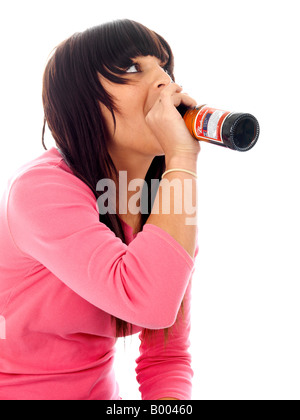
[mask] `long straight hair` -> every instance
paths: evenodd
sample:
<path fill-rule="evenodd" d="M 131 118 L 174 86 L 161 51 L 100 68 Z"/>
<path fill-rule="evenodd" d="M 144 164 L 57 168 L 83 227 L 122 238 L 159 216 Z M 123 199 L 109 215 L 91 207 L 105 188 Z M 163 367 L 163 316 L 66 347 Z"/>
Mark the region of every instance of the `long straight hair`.
<path fill-rule="evenodd" d="M 125 19 L 111 22 L 90 28 L 80 33 L 76 33 L 57 46 L 49 59 L 44 72 L 42 96 L 44 111 L 44 122 L 42 136 L 43 147 L 47 150 L 44 139 L 45 128 L 47 124 L 58 148 L 61 152 L 73 173 L 91 189 L 97 200 L 103 192 L 96 191 L 96 185 L 99 180 L 118 176 L 117 171 L 107 149 L 109 138 L 104 118 L 100 110 L 99 102 L 105 105 L 110 111 L 116 124 L 114 113 L 117 109 L 112 97 L 106 92 L 100 82 L 99 73 L 107 79 L 114 83 L 123 84 L 127 83 L 124 77 L 125 72 L 133 63 L 133 59 L 138 56 L 154 56 L 166 63 L 165 69 L 174 81 L 174 58 L 169 44 L 159 35 L 141 24 L 131 20 Z M 157 156 L 153 159 L 145 178 L 145 185 L 151 185 L 151 179 L 160 179 L 165 169 L 165 156 Z M 101 216 L 101 222 L 107 225 L 125 244 L 125 237 L 120 220 L 117 215 L 108 213 Z M 116 337 L 124 336 L 130 333 L 130 324 L 113 316 L 116 324 Z M 148 214 L 142 214 L 142 227 L 146 222 L 153 207 L 153 191 L 148 190 Z"/>

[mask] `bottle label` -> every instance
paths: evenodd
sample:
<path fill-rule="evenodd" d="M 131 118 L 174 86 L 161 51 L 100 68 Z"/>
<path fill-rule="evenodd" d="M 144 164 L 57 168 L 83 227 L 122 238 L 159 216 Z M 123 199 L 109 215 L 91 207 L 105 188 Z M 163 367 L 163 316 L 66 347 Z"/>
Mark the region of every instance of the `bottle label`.
<path fill-rule="evenodd" d="M 217 109 L 205 106 L 201 108 L 195 119 L 194 134 L 199 138 L 203 138 L 203 137 L 207 140 L 212 140 L 216 142 L 223 143 L 221 132 L 222 124 L 226 117 L 230 112 Z"/>

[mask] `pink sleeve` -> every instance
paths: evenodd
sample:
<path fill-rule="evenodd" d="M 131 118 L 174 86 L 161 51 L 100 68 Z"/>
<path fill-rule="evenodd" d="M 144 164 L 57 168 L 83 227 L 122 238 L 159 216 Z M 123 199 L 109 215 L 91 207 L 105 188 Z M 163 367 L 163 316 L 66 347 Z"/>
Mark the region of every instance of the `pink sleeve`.
<path fill-rule="evenodd" d="M 164 330 L 155 331 L 153 337 L 143 339 L 143 333 L 140 334 L 141 343 L 140 350 L 140 357 L 136 360 L 137 364 L 136 372 L 137 374 L 137 379 L 140 385 L 139 389 L 143 400 L 156 400 L 161 398 L 170 397 L 182 400 L 191 400 L 193 372 L 191 366 L 191 356 L 188 349 L 190 345 L 189 337 L 191 325 L 190 320 L 191 281 L 184 297 L 183 313 L 180 308 L 176 323 L 170 328 L 166 345 L 164 339 Z"/>
<path fill-rule="evenodd" d="M 154 225 L 145 225 L 143 229 L 127 247 L 107 226 L 100 222 L 95 198 L 87 186 L 75 176 L 57 168 L 37 167 L 19 176 L 12 185 L 7 205 L 8 222 L 12 238 L 17 248 L 23 253 L 24 257 L 41 263 L 73 291 L 92 304 L 104 311 L 128 322 L 142 327 L 158 329 L 168 327 L 174 323 L 194 266 L 194 261 L 181 245 L 165 231 Z"/>

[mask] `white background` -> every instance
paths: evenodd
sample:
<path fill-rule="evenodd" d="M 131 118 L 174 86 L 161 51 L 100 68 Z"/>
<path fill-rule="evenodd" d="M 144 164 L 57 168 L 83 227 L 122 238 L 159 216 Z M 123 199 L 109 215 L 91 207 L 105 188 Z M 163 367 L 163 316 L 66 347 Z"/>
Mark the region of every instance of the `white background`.
<path fill-rule="evenodd" d="M 6 181 L 17 167 L 43 152 L 40 140 L 43 120 L 41 97 L 41 83 L 43 70 L 51 50 L 61 41 L 75 32 L 116 18 L 129 18 L 139 21 L 164 36 L 172 46 L 175 56 L 177 82 L 201 104 L 206 103 L 221 109 L 250 112 L 260 121 L 261 133 L 257 145 L 250 151 L 242 153 L 203 143 L 199 161 L 199 254 L 193 281 L 193 328 L 191 337 L 194 374 L 193 399 L 300 399 L 299 279 L 299 161 L 300 157 L 299 60 L 299 2 L 290 0 L 214 1 L 191 0 L 187 1 L 63 1 L 15 1 L 1 2 L 0 17 L 1 62 L 0 189 L 4 189 Z M 116 371 L 123 399 L 140 399 L 134 371 L 139 339 L 135 336 L 118 344 Z M 53 146 L 48 136 L 47 147 Z"/>

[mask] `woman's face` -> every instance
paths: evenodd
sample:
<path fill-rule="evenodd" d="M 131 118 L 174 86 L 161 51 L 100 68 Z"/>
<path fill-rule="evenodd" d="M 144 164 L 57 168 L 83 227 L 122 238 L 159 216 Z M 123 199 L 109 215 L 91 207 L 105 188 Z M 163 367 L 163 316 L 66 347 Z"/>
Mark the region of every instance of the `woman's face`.
<path fill-rule="evenodd" d="M 115 111 L 116 125 L 116 130 L 114 130 L 114 124 L 112 116 L 110 112 L 104 105 L 100 103 L 101 110 L 107 124 L 110 136 L 109 150 L 116 150 L 123 153 L 133 152 L 151 157 L 164 154 L 162 149 L 158 141 L 146 123 L 145 117 L 154 104 L 163 88 L 172 82 L 170 77 L 163 68 L 164 64 L 158 58 L 151 56 L 142 56 L 132 60 L 135 64 L 128 69 L 124 77 L 129 81 L 129 84 L 122 85 L 113 83 L 99 75 L 100 81 L 105 90 L 113 97 L 117 110 Z"/>

